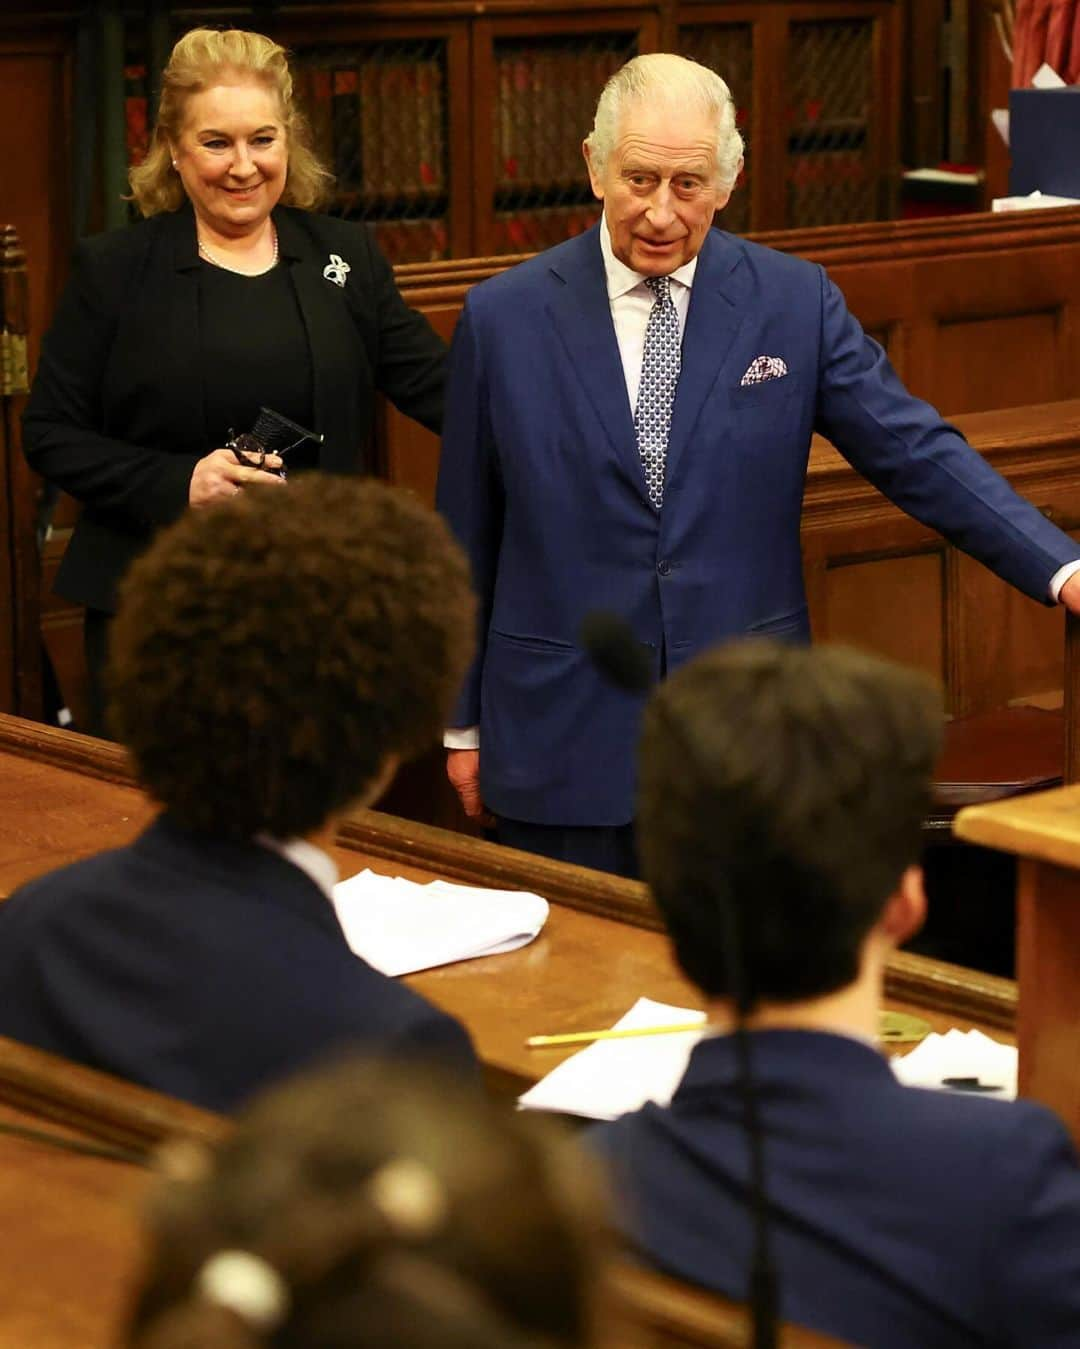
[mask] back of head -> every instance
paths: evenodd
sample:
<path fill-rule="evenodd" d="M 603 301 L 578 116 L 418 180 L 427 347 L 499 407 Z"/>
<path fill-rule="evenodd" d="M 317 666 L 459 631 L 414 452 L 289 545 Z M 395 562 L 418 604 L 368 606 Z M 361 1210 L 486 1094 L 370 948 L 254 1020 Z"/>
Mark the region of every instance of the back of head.
<path fill-rule="evenodd" d="M 151 1206 L 149 1263 L 127 1343 L 137 1349 L 364 1349 L 399 1343 L 415 1349 L 551 1349 L 588 1344 L 599 1229 L 595 1197 L 576 1153 L 542 1121 L 523 1118 L 448 1078 L 410 1075 L 398 1065 L 351 1063 L 311 1074 L 271 1093 L 249 1111 L 215 1156 L 162 1187 Z"/>
<path fill-rule="evenodd" d="M 941 741 L 942 709 L 939 690 L 927 677 L 874 656 L 842 648 L 798 648 L 756 639 L 715 650 L 686 665 L 658 690 L 647 709 L 641 751 L 639 842 L 644 872 L 666 919 L 680 963 L 691 979 L 711 996 L 731 996 L 724 946 L 727 913 L 738 917 L 746 1001 L 794 1002 L 840 989 L 856 977 L 860 947 L 902 874 L 919 856 L 921 822 L 929 806 L 931 776 Z"/>
<path fill-rule="evenodd" d="M 255 81 L 265 86 L 276 96 L 285 130 L 289 159 L 282 203 L 311 209 L 326 202 L 333 177 L 313 153 L 309 126 L 296 101 L 287 52 L 281 45 L 260 33 L 234 28 L 195 28 L 183 35 L 174 46 L 161 78 L 161 93 L 150 146 L 143 162 L 132 169 L 129 175 L 134 200 L 144 216 L 178 209 L 186 195 L 174 167 L 171 145 L 176 145 L 185 124 L 188 97 L 220 83 Z"/>
<path fill-rule="evenodd" d="M 466 561 L 440 518 L 399 491 L 375 482 L 312 473 L 280 485 L 249 488 L 219 507 L 190 512 L 159 536 L 126 576 L 111 637 L 109 678 L 112 725 L 132 753 L 141 781 L 180 824 L 236 839 L 265 832 L 281 839 L 308 834 L 364 793 L 389 757 L 407 756 L 435 742 L 472 651 L 474 611 Z"/>
<path fill-rule="evenodd" d="M 669 107 L 676 113 L 699 112 L 716 126 L 717 174 L 720 187 L 728 189 L 734 185 L 742 163 L 744 144 L 735 124 L 735 108 L 729 88 L 716 72 L 687 58 L 669 53 L 650 53 L 633 58 L 607 81 L 598 101 L 593 129 L 586 140 L 594 165 L 602 170 L 619 137 L 623 118 L 629 106 L 640 104 Z"/>

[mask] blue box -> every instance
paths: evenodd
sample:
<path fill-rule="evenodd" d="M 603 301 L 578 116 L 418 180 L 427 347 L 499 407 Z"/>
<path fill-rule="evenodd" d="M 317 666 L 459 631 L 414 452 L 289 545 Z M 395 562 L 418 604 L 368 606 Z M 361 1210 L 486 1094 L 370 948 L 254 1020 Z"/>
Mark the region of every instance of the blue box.
<path fill-rule="evenodd" d="M 1009 194 L 1015 196 L 1026 195 L 1036 190 L 1055 195 L 1080 198 L 1080 87 L 1068 86 L 1054 89 L 1012 89 L 1009 94 L 1011 167 L 1009 181 Z"/>

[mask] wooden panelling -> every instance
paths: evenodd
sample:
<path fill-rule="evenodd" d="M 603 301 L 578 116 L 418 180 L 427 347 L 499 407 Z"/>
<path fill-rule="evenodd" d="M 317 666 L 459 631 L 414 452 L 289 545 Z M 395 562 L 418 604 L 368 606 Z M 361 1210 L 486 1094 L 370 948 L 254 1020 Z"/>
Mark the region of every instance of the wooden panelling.
<path fill-rule="evenodd" d="M 943 548 L 926 553 L 858 562 L 841 561 L 827 567 L 823 608 L 814 613 L 815 632 L 831 641 L 859 646 L 925 671 L 942 680 L 945 676 Z"/>
<path fill-rule="evenodd" d="M 1073 786 L 968 808 L 956 816 L 955 833 L 966 841 L 1019 856 L 1017 887 L 1018 932 L 1017 967 L 1022 993 L 1019 1006 L 1020 1093 L 1036 1098 L 1057 1111 L 1080 1141 L 1080 1076 L 1075 1069 L 1080 1051 L 1080 1023 L 1076 1015 L 1076 992 L 1080 966 L 1080 787 Z"/>
<path fill-rule="evenodd" d="M 937 658 L 938 641 L 943 642 L 940 672 L 944 676 L 949 710 L 956 715 L 979 712 L 1063 687 L 1061 612 L 1032 602 L 900 512 L 866 482 L 825 442 L 816 439 L 811 455 L 803 517 L 803 547 L 813 630 L 817 640 L 843 639 L 928 669 Z M 1037 407 L 975 414 L 954 419 L 974 446 L 1030 500 L 1042 508 L 1053 502 L 1053 517 L 1068 530 L 1080 523 L 1080 399 Z M 915 599 L 909 602 L 899 575 L 910 570 Z M 833 588 L 840 577 L 842 607 L 837 607 Z M 887 589 L 884 603 L 878 588 L 879 577 Z"/>
<path fill-rule="evenodd" d="M 36 367 L 39 347 L 67 273 L 71 240 L 70 215 L 70 135 L 69 116 L 73 20 L 70 15 L 28 25 L 0 13 L 0 224 L 14 224 L 27 257 L 29 288 L 28 356 L 31 373 Z M 30 715 L 41 715 L 40 639 L 37 634 L 39 573 L 33 521 L 39 484 L 21 454 L 19 419 L 24 402 L 18 398 L 9 403 L 6 413 L 5 511 L 13 525 L 9 553 L 14 574 L 15 612 L 5 620 L 5 640 L 13 641 L 14 677 L 0 693 L 0 706 Z"/>
<path fill-rule="evenodd" d="M 1054 401 L 1062 392 L 1070 377 L 1059 365 L 1062 307 L 1027 313 L 1001 313 L 991 316 L 940 322 L 937 329 L 934 378 L 947 393 L 941 400 L 948 414 Z"/>
<path fill-rule="evenodd" d="M 30 280 L 30 369 L 35 369 L 41 336 L 46 330 L 65 276 L 71 244 L 69 185 L 70 181 L 69 104 L 71 34 L 67 25 L 56 25 L 50 30 L 11 31 L 0 16 L 0 223 L 14 223 L 28 256 Z"/>

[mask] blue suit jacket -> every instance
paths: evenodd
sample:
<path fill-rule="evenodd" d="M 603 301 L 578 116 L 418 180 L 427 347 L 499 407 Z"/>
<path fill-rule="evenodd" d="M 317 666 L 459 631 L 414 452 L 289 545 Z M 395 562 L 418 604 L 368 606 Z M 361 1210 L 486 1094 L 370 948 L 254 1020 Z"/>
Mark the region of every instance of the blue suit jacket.
<path fill-rule="evenodd" d="M 351 952 L 325 894 L 300 868 L 264 847 L 194 835 L 161 817 L 131 846 L 96 856 L 30 882 L 0 905 L 0 1033 L 215 1110 L 230 1110 L 255 1090 L 321 1057 L 353 1047 L 375 1052 L 436 1057 L 476 1071 L 469 1039 L 462 1026 L 404 986 L 370 967 Z"/>
<path fill-rule="evenodd" d="M 1080 1345 L 1080 1165 L 1061 1122 L 1040 1106 L 903 1087 L 873 1048 L 837 1035 L 771 1030 L 754 1034 L 754 1064 L 765 1137 L 766 1180 L 782 1317 L 874 1349 L 961 1349 L 976 1345 L 1038 1349 Z M 623 1228 L 652 1264 L 738 1299 L 745 1297 L 751 1245 L 747 1203 L 748 1154 L 731 1037 L 719 1037 L 697 1045 L 669 1109 L 651 1106 L 593 1131 L 589 1139 L 609 1159 Z"/>
<path fill-rule="evenodd" d="M 809 638 L 800 549 L 801 504 L 811 434 L 821 430 L 889 497 L 1036 599 L 1045 600 L 1050 576 L 1080 549 L 1025 502 L 926 404 L 906 394 L 879 346 L 866 337 L 820 266 L 712 230 L 700 253 L 683 342 L 683 361 L 670 432 L 663 511 L 648 501 L 608 300 L 598 233 L 595 229 L 470 290 L 452 350 L 438 502 L 471 556 L 480 601 L 479 653 L 450 725 L 480 725 L 482 790 L 495 813 L 543 824 L 621 824 L 632 817 L 639 700 L 605 687 L 577 643 L 581 619 L 593 608 L 613 610 L 627 619 L 659 673 L 662 655 L 669 670 L 716 641 L 747 633 Z M 741 388 L 742 373 L 760 355 L 782 357 L 787 376 Z"/>

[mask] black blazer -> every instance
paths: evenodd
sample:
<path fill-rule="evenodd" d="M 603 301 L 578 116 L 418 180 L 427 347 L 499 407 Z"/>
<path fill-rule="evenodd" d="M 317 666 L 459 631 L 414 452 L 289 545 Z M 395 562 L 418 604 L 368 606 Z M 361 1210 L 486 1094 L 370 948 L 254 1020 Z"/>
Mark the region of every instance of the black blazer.
<path fill-rule="evenodd" d="M 289 860 L 255 843 L 235 843 L 191 833 L 162 816 L 130 846 L 89 858 L 30 882 L 0 906 L 0 1033 L 214 1110 L 230 1110 L 256 1090 L 323 1057 L 355 1048 L 397 1057 L 433 1059 L 473 1077 L 478 1074 L 468 1035 L 460 1024 L 401 983 L 372 968 L 350 951 L 330 902 L 313 880 Z"/>
<path fill-rule="evenodd" d="M 212 450 L 205 424 L 199 342 L 199 260 L 193 210 L 185 207 L 79 244 L 72 274 L 46 338 L 24 421 L 24 446 L 31 467 L 84 505 L 57 579 L 56 591 L 70 600 L 112 613 L 119 577 L 158 529 L 184 512 L 194 463 Z M 273 212 L 282 266 L 288 266 L 311 352 L 315 426 L 324 436 L 319 467 L 345 474 L 365 472 L 376 390 L 433 431 L 441 428 L 445 348 L 426 320 L 402 301 L 390 269 L 365 226 L 281 206 Z M 333 253 L 350 266 L 344 288 L 323 275 Z"/>

